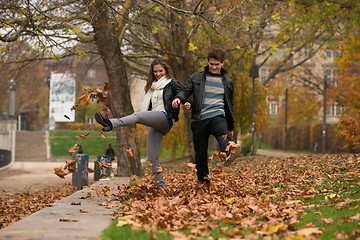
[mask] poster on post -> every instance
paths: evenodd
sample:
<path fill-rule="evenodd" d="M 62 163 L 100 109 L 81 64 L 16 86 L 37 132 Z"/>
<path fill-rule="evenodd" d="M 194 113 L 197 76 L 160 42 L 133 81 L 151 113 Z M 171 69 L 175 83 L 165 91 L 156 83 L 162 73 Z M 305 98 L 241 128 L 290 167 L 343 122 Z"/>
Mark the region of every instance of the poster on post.
<path fill-rule="evenodd" d="M 49 116 L 50 122 L 75 122 L 75 110 L 71 111 L 71 107 L 75 104 L 75 83 L 76 85 L 75 75 L 70 73 L 51 73 L 50 85 L 49 104 Z"/>

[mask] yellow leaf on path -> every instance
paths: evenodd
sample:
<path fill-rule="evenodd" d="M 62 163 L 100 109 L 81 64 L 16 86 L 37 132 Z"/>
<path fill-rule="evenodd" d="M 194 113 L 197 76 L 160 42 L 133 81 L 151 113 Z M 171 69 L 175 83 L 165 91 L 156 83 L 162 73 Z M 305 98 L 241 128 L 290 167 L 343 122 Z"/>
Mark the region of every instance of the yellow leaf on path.
<path fill-rule="evenodd" d="M 237 200 L 242 199 L 241 195 L 240 197 L 235 197 L 229 198 L 227 201 L 226 199 L 226 203 L 230 203 Z"/>
<path fill-rule="evenodd" d="M 271 233 L 275 233 L 279 231 L 280 229 L 284 227 L 284 222 L 281 222 L 275 226 L 271 226 L 267 227 L 266 231 Z"/>

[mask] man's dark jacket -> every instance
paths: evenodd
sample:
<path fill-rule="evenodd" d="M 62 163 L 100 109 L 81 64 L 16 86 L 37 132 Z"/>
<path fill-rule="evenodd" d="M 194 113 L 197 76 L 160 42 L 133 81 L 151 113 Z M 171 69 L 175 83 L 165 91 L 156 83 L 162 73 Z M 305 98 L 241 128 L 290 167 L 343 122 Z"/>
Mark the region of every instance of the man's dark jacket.
<path fill-rule="evenodd" d="M 203 71 L 192 74 L 182 90 L 176 96 L 176 98 L 179 98 L 183 104 L 184 104 L 191 94 L 193 94 L 193 101 L 191 105 L 192 113 L 192 119 L 199 119 L 202 107 L 205 90 L 206 78 L 206 74 L 210 67 L 206 66 Z M 234 89 L 233 84 L 233 80 L 227 76 L 225 69 L 221 69 L 222 78 L 222 82 L 224 87 L 224 101 L 225 115 L 228 126 L 229 131 L 234 129 L 233 104 L 233 93 Z"/>

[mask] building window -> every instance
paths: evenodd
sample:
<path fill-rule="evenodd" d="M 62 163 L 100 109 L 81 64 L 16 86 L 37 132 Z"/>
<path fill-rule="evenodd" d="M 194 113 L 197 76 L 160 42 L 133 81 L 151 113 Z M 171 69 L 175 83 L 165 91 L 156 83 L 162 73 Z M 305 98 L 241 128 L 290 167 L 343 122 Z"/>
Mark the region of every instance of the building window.
<path fill-rule="evenodd" d="M 330 116 L 339 117 L 341 114 L 342 110 L 342 106 L 341 106 L 336 102 L 333 104 L 328 106 L 328 114 L 326 115 Z"/>
<path fill-rule="evenodd" d="M 87 117 L 87 123 L 93 124 L 94 122 L 95 124 L 94 118 L 95 117 Z"/>
<path fill-rule="evenodd" d="M 260 79 L 261 77 L 261 82 L 263 85 L 266 81 L 268 76 L 267 77 L 268 72 L 266 68 L 261 68 L 261 72 L 260 75 L 261 73 Z"/>
<path fill-rule="evenodd" d="M 277 115 L 278 113 L 278 104 L 273 97 L 269 102 L 269 114 L 272 115 Z"/>
<path fill-rule="evenodd" d="M 90 78 L 95 78 L 96 74 L 96 73 L 95 69 L 89 68 L 91 69 L 88 69 L 87 73 L 87 77 Z"/>
<path fill-rule="evenodd" d="M 332 50 L 327 50 L 326 53 L 326 58 L 331 58 L 332 56 Z"/>
<path fill-rule="evenodd" d="M 339 86 L 338 85 L 338 74 L 339 70 L 337 69 L 326 69 L 324 72 L 324 77 L 327 81 L 328 86 L 335 87 Z"/>

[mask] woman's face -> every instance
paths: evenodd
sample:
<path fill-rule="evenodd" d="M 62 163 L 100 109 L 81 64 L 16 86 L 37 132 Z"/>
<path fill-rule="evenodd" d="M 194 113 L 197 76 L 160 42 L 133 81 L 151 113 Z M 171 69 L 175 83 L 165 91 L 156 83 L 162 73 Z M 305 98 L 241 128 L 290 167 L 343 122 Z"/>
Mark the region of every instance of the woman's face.
<path fill-rule="evenodd" d="M 160 64 L 156 64 L 158 65 L 154 65 L 153 70 L 155 78 L 158 80 L 162 77 L 166 75 L 166 71 L 164 67 Z"/>

